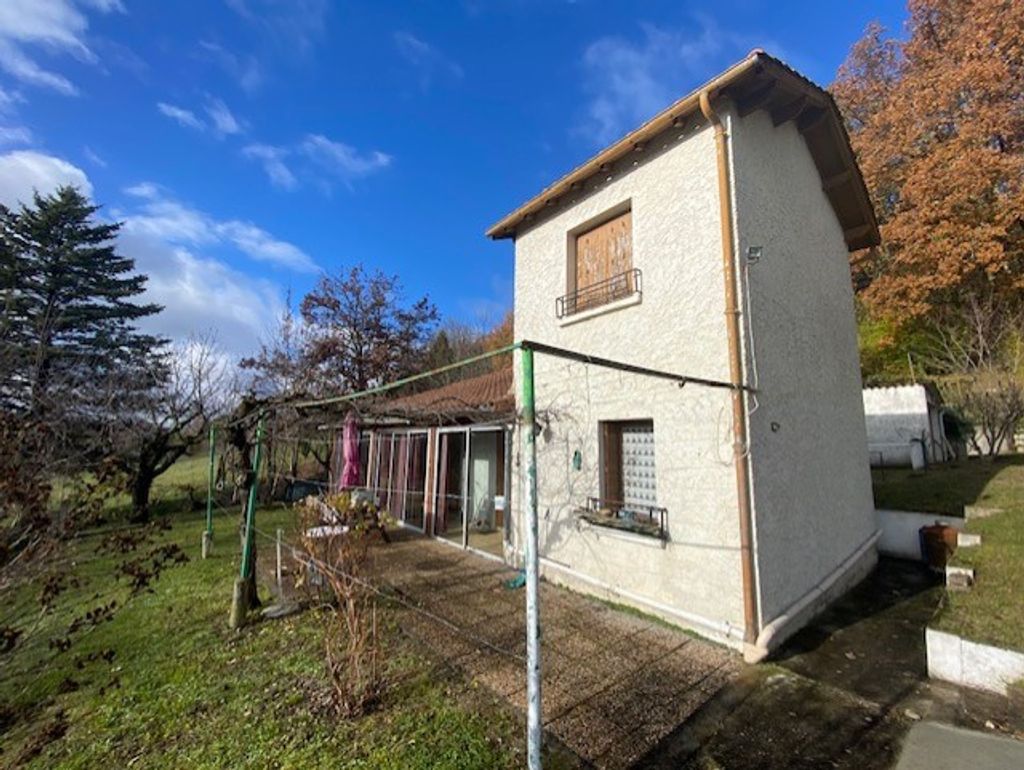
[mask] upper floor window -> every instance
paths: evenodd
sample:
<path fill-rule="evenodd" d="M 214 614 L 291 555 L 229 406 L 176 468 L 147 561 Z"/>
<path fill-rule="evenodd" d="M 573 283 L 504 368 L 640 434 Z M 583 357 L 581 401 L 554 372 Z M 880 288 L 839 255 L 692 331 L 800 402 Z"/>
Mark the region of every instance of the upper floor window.
<path fill-rule="evenodd" d="M 570 252 L 567 294 L 556 301 L 556 314 L 562 318 L 618 300 L 640 291 L 640 272 L 633 267 L 632 211 L 626 210 L 592 227 L 570 235 Z"/>

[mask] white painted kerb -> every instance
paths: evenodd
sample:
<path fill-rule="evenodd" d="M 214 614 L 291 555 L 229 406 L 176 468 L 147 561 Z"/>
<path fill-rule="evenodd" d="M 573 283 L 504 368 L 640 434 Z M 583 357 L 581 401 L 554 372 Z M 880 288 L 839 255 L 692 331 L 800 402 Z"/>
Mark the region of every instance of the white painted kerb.
<path fill-rule="evenodd" d="M 963 686 L 981 689 L 1005 695 L 1009 685 L 1024 678 L 1024 653 L 999 648 L 966 640 L 956 635 L 928 628 L 926 634 L 928 675 L 933 678 L 951 682 Z"/>
<path fill-rule="evenodd" d="M 876 509 L 876 515 L 881 532 L 881 537 L 878 543 L 878 549 L 881 554 L 909 560 L 923 561 L 920 544 L 920 529 L 925 526 L 940 524 L 953 527 L 959 530 L 963 529 L 965 520 L 961 517 L 957 517 L 933 513 L 918 512 L 883 509 Z"/>

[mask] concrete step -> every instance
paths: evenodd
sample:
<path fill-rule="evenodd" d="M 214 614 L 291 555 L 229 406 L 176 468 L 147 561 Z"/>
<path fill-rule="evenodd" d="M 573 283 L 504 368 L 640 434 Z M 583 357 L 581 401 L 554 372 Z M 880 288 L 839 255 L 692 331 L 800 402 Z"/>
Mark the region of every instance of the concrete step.
<path fill-rule="evenodd" d="M 974 547 L 981 545 L 981 534 L 967 533 L 962 531 L 958 532 L 957 541 L 957 548 Z"/>
<path fill-rule="evenodd" d="M 973 586 L 975 579 L 975 572 L 973 568 L 948 564 L 947 563 L 945 571 L 945 581 L 948 590 L 970 590 Z"/>

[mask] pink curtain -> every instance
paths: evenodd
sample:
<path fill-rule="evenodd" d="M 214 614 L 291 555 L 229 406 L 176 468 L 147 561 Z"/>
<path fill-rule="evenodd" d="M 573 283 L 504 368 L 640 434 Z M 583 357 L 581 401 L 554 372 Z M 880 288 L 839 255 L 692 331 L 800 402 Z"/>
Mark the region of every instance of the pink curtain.
<path fill-rule="evenodd" d="M 447 476 L 448 450 L 448 434 L 442 433 L 440 437 L 439 458 L 437 462 L 438 469 L 438 479 L 437 502 L 435 509 L 434 534 L 442 535 L 447 532 L 447 512 L 448 508 L 447 493 L 448 480 Z"/>
<path fill-rule="evenodd" d="M 359 433 L 359 429 L 355 414 L 351 410 L 345 418 L 343 437 L 343 457 L 344 461 L 340 483 L 341 489 L 349 489 L 359 486 L 360 480 Z"/>

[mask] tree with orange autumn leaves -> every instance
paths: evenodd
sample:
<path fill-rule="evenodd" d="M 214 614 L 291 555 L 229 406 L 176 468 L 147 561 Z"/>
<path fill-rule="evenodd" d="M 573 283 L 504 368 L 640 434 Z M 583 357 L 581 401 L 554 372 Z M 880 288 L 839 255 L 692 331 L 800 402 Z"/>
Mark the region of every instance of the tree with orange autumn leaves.
<path fill-rule="evenodd" d="M 842 111 L 881 224 L 882 247 L 854 255 L 853 268 L 859 298 L 874 316 L 887 318 L 898 327 L 920 322 L 947 327 L 963 320 L 963 309 L 973 303 L 1020 303 L 1024 279 L 1024 4 L 1019 0 L 910 0 L 905 40 L 888 39 L 880 26 L 872 23 L 840 69 L 833 91 Z"/>
<path fill-rule="evenodd" d="M 937 376 L 946 398 L 974 424 L 974 435 L 985 437 L 981 451 L 996 452 L 1024 418 L 1024 4 L 1018 0 L 909 0 L 905 39 L 890 38 L 879 24 L 871 24 L 841 67 L 833 88 L 881 224 L 882 246 L 853 255 L 852 265 L 861 313 L 862 360 L 866 380 L 904 375 L 906 362 L 914 358 L 927 376 Z"/>

